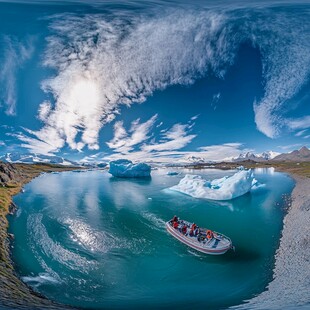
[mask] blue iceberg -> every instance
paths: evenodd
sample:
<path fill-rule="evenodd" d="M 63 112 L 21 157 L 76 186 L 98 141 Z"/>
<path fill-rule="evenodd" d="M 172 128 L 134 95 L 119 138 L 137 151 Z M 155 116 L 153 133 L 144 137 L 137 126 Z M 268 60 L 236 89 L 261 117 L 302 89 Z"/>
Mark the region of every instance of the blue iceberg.
<path fill-rule="evenodd" d="M 135 164 L 131 161 L 126 159 L 118 159 L 120 160 L 111 161 L 109 164 L 109 173 L 116 177 L 127 178 L 145 178 L 150 177 L 151 173 L 151 166 L 148 165 L 144 163 L 139 163 Z"/>
<path fill-rule="evenodd" d="M 168 171 L 167 174 L 169 176 L 175 176 L 179 174 L 178 172 L 174 171 Z"/>
<path fill-rule="evenodd" d="M 198 175 L 187 175 L 176 185 L 169 189 L 180 192 L 191 196 L 195 198 L 201 198 L 215 200 L 229 200 L 243 195 L 250 191 L 255 184 L 257 184 L 257 180 L 255 179 L 251 170 L 240 170 L 231 176 L 226 176 L 220 179 L 216 179 L 211 181 L 208 181 Z"/>

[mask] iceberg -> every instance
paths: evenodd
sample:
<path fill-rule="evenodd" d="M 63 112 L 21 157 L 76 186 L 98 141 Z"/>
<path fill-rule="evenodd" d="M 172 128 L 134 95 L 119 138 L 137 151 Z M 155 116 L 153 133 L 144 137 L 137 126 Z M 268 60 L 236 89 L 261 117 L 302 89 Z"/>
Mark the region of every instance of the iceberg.
<path fill-rule="evenodd" d="M 132 163 L 132 161 L 125 159 L 118 159 L 120 160 L 111 161 L 109 164 L 109 173 L 116 177 L 127 178 L 133 178 L 150 177 L 151 171 L 151 166 L 148 165 L 144 163 L 140 163 L 136 164 Z"/>
<path fill-rule="evenodd" d="M 178 172 L 174 171 L 168 171 L 167 174 L 169 176 L 175 176 L 179 174 Z"/>
<path fill-rule="evenodd" d="M 238 170 L 234 175 L 230 176 L 226 176 L 222 178 L 209 181 L 198 175 L 191 175 L 187 174 L 178 184 L 170 188 L 171 190 L 180 192 L 191 196 L 195 198 L 201 198 L 215 200 L 230 200 L 243 195 L 250 191 L 253 186 L 257 184 L 257 180 L 254 178 L 252 170 Z"/>

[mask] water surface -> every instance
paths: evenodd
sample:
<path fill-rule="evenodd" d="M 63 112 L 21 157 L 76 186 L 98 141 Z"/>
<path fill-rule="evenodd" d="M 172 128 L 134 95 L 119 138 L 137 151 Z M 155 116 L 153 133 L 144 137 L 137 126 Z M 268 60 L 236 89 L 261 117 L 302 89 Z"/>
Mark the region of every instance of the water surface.
<path fill-rule="evenodd" d="M 54 300 L 71 305 L 94 309 L 111 308 L 169 308 L 174 307 L 186 309 L 190 307 L 214 309 L 220 309 L 237 304 L 263 291 L 271 279 L 275 252 L 278 245 L 284 213 L 285 200 L 283 195 L 291 193 L 293 181 L 286 175 L 263 169 L 255 170 L 255 176 L 263 185 L 250 193 L 229 202 L 218 202 L 197 199 L 165 189 L 178 183 L 184 173 L 199 173 L 211 179 L 234 173 L 230 171 L 210 170 L 191 171 L 182 168 L 180 176 L 166 176 L 167 170 L 161 169 L 152 172 L 151 180 L 131 180 L 113 178 L 106 171 L 68 172 L 42 175 L 26 186 L 25 192 L 15 197 L 14 201 L 20 207 L 16 216 L 10 221 L 10 231 L 15 234 L 13 256 L 17 269 L 23 280 L 37 291 Z M 164 223 L 175 214 L 200 225 L 223 233 L 231 237 L 236 248 L 236 252 L 231 251 L 222 256 L 215 257 L 202 254 L 187 247 L 176 240 L 165 231 Z"/>

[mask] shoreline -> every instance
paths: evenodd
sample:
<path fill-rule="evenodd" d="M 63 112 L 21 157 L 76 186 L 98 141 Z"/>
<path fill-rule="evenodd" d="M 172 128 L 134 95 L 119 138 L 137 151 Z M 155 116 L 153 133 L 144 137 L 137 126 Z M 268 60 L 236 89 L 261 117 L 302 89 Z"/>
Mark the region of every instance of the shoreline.
<path fill-rule="evenodd" d="M 36 164 L 32 165 L 26 164 L 8 164 L 0 163 L 0 309 L 6 309 L 10 310 L 15 309 L 36 310 L 41 310 L 73 309 L 72 307 L 59 304 L 36 292 L 21 280 L 14 268 L 14 264 L 11 258 L 10 241 L 14 236 L 8 233 L 8 221 L 7 216 L 12 215 L 16 209 L 16 207 L 12 200 L 13 196 L 21 192 L 23 186 L 31 181 L 43 173 L 49 173 L 55 171 L 69 171 L 77 168 L 69 167 L 65 167 L 54 165 L 47 165 Z"/>
<path fill-rule="evenodd" d="M 275 263 L 273 271 L 273 279 L 267 286 L 265 291 L 261 293 L 252 299 L 246 300 L 244 304 L 232 307 L 231 309 L 286 309 L 301 309 L 310 307 L 310 178 L 298 175 L 292 173 L 288 173 L 296 182 L 295 186 L 291 195 L 292 203 L 283 221 L 282 235 L 280 239 L 280 244 L 275 256 Z"/>
<path fill-rule="evenodd" d="M 286 173 L 296 181 L 295 186 L 291 194 L 292 202 L 284 218 L 279 247 L 275 256 L 275 263 L 273 271 L 273 280 L 269 283 L 264 292 L 249 300 L 245 300 L 243 304 L 231 307 L 231 309 L 298 309 L 309 306 L 310 300 L 310 226 L 310 178 L 306 176 L 302 176 L 286 169 L 275 167 L 276 171 Z M 10 256 L 8 226 L 7 218 L 0 217 L 0 308 L 7 309 L 74 309 L 69 306 L 58 304 L 35 292 L 21 280 L 15 272 L 13 263 Z M 42 173 L 55 171 L 53 168 L 48 171 L 37 172 L 33 175 L 22 182 L 16 187 L 10 197 L 19 193 L 24 185 Z M 6 210 L 6 217 L 9 213 L 12 199 Z M 251 167 L 254 168 L 268 168 L 263 165 Z M 63 167 L 59 171 L 63 171 L 74 170 Z"/>

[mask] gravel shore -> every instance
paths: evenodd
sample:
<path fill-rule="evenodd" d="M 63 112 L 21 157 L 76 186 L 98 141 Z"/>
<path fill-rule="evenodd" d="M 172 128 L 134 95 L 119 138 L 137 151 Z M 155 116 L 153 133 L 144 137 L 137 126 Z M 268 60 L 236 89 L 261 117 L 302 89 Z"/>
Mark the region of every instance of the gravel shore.
<path fill-rule="evenodd" d="M 292 175 L 296 182 L 296 185 L 292 193 L 292 204 L 287 214 L 284 219 L 284 225 L 280 242 L 280 246 L 277 251 L 273 279 L 269 284 L 266 291 L 242 305 L 232 308 L 237 309 L 310 309 L 310 178 L 304 178 L 296 175 Z"/>

